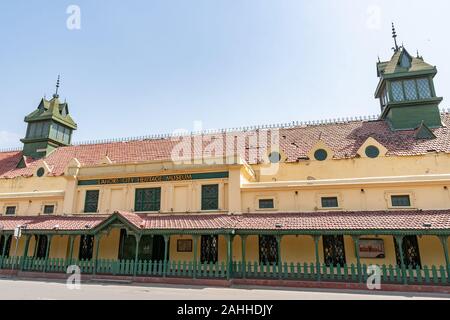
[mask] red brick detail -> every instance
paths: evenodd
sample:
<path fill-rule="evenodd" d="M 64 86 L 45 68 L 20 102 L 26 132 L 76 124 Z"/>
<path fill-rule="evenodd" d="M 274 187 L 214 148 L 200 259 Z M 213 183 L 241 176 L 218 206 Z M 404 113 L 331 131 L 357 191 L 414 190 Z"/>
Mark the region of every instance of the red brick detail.
<path fill-rule="evenodd" d="M 273 287 L 307 288 L 337 289 L 340 290 L 358 290 L 370 292 L 390 291 L 395 292 L 411 292 L 434 293 L 439 293 L 450 294 L 450 286 L 415 285 L 389 284 L 381 284 L 381 290 L 369 290 L 365 284 L 359 283 L 333 282 L 300 281 L 290 280 L 247 279 L 246 279 L 232 279 L 232 285 L 268 286 Z"/>

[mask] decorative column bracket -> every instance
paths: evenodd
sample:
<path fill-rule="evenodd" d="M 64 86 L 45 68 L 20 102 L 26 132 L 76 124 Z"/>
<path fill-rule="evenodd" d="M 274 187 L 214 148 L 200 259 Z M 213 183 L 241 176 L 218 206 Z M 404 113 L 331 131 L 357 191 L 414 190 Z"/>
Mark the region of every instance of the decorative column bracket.
<path fill-rule="evenodd" d="M 26 235 L 26 241 L 25 243 L 23 257 L 20 266 L 20 270 L 23 270 L 25 264 L 25 260 L 26 260 L 28 256 L 29 242 L 30 244 L 31 235 Z"/>
<path fill-rule="evenodd" d="M 444 254 L 446 263 L 447 277 L 450 277 L 450 263 L 448 245 L 448 236 L 446 235 L 440 235 L 439 238 L 443 247 Z"/>
<path fill-rule="evenodd" d="M 281 252 L 281 244 L 283 235 L 277 235 L 275 236 L 277 243 L 277 264 L 279 277 L 281 280 L 282 276 L 282 269 Z"/>
<path fill-rule="evenodd" d="M 46 235 L 47 237 L 47 245 L 46 250 L 45 261 L 43 270 L 44 274 L 46 271 L 48 262 L 49 254 L 51 246 L 52 239 L 53 235 L 49 234 L 51 235 Z"/>
<path fill-rule="evenodd" d="M 399 251 L 401 266 L 402 279 L 404 284 L 407 284 L 406 269 L 406 267 L 404 261 L 403 242 L 404 235 L 397 235 L 394 237 L 398 247 Z"/>
<path fill-rule="evenodd" d="M 74 244 L 75 236 L 71 235 L 69 237 L 69 255 L 67 261 L 67 267 L 71 265 L 72 265 L 73 253 L 73 248 Z"/>
<path fill-rule="evenodd" d="M 195 279 L 197 275 L 197 264 L 198 260 L 197 255 L 198 243 L 199 235 L 193 235 L 193 279 Z"/>
<path fill-rule="evenodd" d="M 94 262 L 93 271 L 93 275 L 95 275 L 97 271 L 97 263 L 99 251 L 100 241 L 103 235 L 102 233 L 99 233 L 94 235 L 95 241 L 95 253 Z"/>
<path fill-rule="evenodd" d="M 314 235 L 311 237 L 313 237 L 315 245 L 316 266 L 316 278 L 319 282 L 321 279 L 320 263 L 319 248 L 319 243 L 321 235 Z"/>
<path fill-rule="evenodd" d="M 234 235 L 229 234 L 225 235 L 225 236 L 227 243 L 227 270 L 226 274 L 227 280 L 230 280 L 232 277 L 233 268 L 232 253 L 232 244 L 234 239 Z"/>
<path fill-rule="evenodd" d="M 135 234 L 135 242 L 136 240 L 135 253 L 134 265 L 133 272 L 133 276 L 136 277 L 137 273 L 138 258 L 139 252 L 139 246 L 141 238 L 141 234 Z"/>
<path fill-rule="evenodd" d="M 163 273 L 163 277 L 166 277 L 167 272 L 168 256 L 168 247 L 170 236 L 171 235 L 163 235 L 164 239 L 165 246 L 164 247 L 164 256 Z"/>
<path fill-rule="evenodd" d="M 246 277 L 246 271 L 247 267 L 246 262 L 246 245 L 247 235 L 241 235 L 241 240 L 242 248 L 241 252 L 242 256 L 242 276 L 244 280 Z"/>

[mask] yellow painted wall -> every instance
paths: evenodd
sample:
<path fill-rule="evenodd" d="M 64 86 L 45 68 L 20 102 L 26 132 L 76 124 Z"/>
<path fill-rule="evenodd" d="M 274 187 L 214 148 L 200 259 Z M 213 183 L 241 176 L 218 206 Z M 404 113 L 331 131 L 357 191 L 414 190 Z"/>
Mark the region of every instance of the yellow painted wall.
<path fill-rule="evenodd" d="M 68 237 L 69 236 L 61 236 L 57 235 L 52 237 L 49 255 L 49 258 L 65 258 L 67 257 Z"/>
<path fill-rule="evenodd" d="M 75 213 L 83 213 L 84 210 L 85 196 L 87 190 L 99 190 L 99 202 L 98 211 L 104 213 L 111 213 L 117 210 L 134 211 L 135 201 L 135 190 L 141 188 L 152 188 L 161 187 L 161 193 L 160 212 L 172 213 L 201 212 L 201 188 L 203 184 L 219 184 L 219 212 L 224 210 L 229 206 L 225 201 L 226 197 L 225 184 L 225 179 L 209 179 L 207 180 L 197 180 L 186 182 L 180 182 L 148 183 L 129 185 L 121 189 L 117 189 L 117 186 L 113 185 L 87 186 L 80 186 L 77 190 L 75 196 Z"/>
<path fill-rule="evenodd" d="M 118 259 L 119 246 L 120 238 L 120 229 L 114 228 L 116 229 L 112 229 L 110 233 L 106 236 L 102 236 L 100 240 L 99 255 L 99 259 Z M 95 254 L 95 239 L 94 241 L 94 256 Z"/>
<path fill-rule="evenodd" d="M 178 252 L 177 249 L 177 241 L 180 239 L 189 239 L 193 240 L 192 236 L 186 235 L 180 235 L 176 236 L 171 236 L 169 242 L 169 260 L 174 261 L 193 261 L 193 259 L 194 255 L 193 250 L 190 252 Z M 199 238 L 197 245 L 197 256 L 199 260 L 200 258 L 200 240 Z M 194 246 L 194 241 L 193 244 Z"/>
<path fill-rule="evenodd" d="M 282 237 L 281 246 L 281 257 L 282 261 L 288 263 L 292 262 L 297 263 L 299 262 L 304 263 L 315 263 L 316 260 L 315 255 L 314 239 L 310 236 L 300 236 L 291 235 Z"/>
<path fill-rule="evenodd" d="M 426 265 L 429 266 L 434 265 L 439 266 L 441 265 L 445 266 L 445 260 L 444 251 L 441 243 L 438 237 L 434 236 L 421 236 L 423 237 L 418 237 L 418 241 L 422 266 Z"/>
<path fill-rule="evenodd" d="M 4 213 L 6 206 L 17 205 L 17 215 L 37 215 L 42 213 L 43 204 L 55 204 L 57 213 L 82 213 L 84 208 L 84 198 L 86 189 L 100 189 L 99 212 L 110 213 L 116 210 L 133 210 L 135 189 L 146 187 L 162 187 L 161 212 L 198 212 L 201 208 L 201 184 L 206 183 L 219 183 L 220 187 L 219 201 L 221 210 L 229 210 L 233 212 L 258 211 L 257 201 L 258 197 L 275 197 L 278 211 L 313 211 L 320 206 L 320 195 L 335 194 L 340 197 L 340 210 L 384 210 L 388 208 L 389 192 L 404 193 L 412 193 L 413 208 L 428 209 L 448 209 L 450 202 L 450 190 L 443 188 L 449 183 L 443 182 L 425 183 L 412 185 L 407 182 L 401 182 L 387 186 L 366 185 L 360 186 L 325 186 L 290 188 L 265 188 L 257 191 L 241 187 L 241 183 L 248 183 L 238 168 L 220 168 L 216 170 L 230 170 L 230 179 L 220 179 L 122 185 L 107 185 L 87 187 L 73 187 L 73 180 L 63 177 L 56 177 L 0 179 L 0 214 Z M 376 159 L 361 158 L 344 160 L 310 161 L 288 164 L 282 163 L 273 175 L 260 175 L 260 165 L 252 166 L 257 174 L 257 182 L 291 181 L 313 179 L 341 179 L 390 176 L 407 176 L 449 173 L 450 163 L 450 155 L 440 154 L 429 154 L 424 156 L 406 157 L 380 157 Z M 167 174 L 172 173 L 167 171 L 161 172 L 157 164 L 130 165 L 83 168 L 83 179 L 110 176 L 127 176 L 139 174 Z M 52 197 L 31 198 L 26 196 L 7 199 L 1 198 L 2 194 L 39 191 L 58 191 L 66 191 L 64 198 Z M 201 168 L 194 171 L 199 172 L 206 170 Z"/>
<path fill-rule="evenodd" d="M 269 190 L 261 191 L 243 190 L 242 195 L 242 207 L 244 212 L 258 212 L 258 198 L 271 198 L 275 199 L 275 211 L 286 212 L 302 212 L 325 211 L 321 208 L 321 197 L 328 196 L 337 196 L 339 200 L 339 210 L 355 211 L 360 210 L 370 211 L 379 210 L 386 210 L 391 208 L 390 197 L 391 194 L 411 194 L 412 208 L 429 209 L 448 209 L 450 203 L 449 190 L 444 188 L 445 184 L 438 185 L 418 186 L 398 186 L 380 187 L 364 187 L 364 192 L 361 192 L 361 187 L 343 187 L 314 189 L 306 188 L 299 188 L 295 190 Z"/>
<path fill-rule="evenodd" d="M 297 163 L 281 163 L 276 175 L 261 175 L 260 172 L 262 165 L 253 165 L 252 167 L 256 172 L 260 182 L 272 182 L 274 177 L 279 181 L 286 181 L 305 180 L 309 177 L 317 179 L 336 179 L 370 177 L 399 176 L 449 173 L 450 161 L 450 154 L 444 154 L 428 153 L 430 154 L 416 156 L 388 157 L 380 157 L 373 159 L 363 157 L 359 158 L 336 160 L 328 159 L 324 161 L 308 160 L 304 160 Z"/>

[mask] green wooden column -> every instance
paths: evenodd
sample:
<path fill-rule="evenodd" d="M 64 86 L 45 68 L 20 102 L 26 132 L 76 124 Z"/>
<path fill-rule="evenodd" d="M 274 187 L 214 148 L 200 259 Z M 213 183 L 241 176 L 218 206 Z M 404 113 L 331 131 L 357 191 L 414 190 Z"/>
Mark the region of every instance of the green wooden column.
<path fill-rule="evenodd" d="M 37 254 L 38 247 L 38 243 L 39 237 L 38 235 L 34 235 L 35 239 L 35 244 L 33 252 L 33 258 L 35 258 Z"/>
<path fill-rule="evenodd" d="M 277 261 L 278 275 L 281 280 L 282 277 L 282 268 L 281 249 L 282 235 L 278 235 L 276 236 L 277 246 Z"/>
<path fill-rule="evenodd" d="M 246 262 L 246 245 L 247 235 L 241 235 L 242 252 L 242 276 L 245 280 L 246 276 L 246 271 L 247 267 Z"/>
<path fill-rule="evenodd" d="M 225 236 L 227 243 L 227 280 L 230 280 L 232 276 L 232 269 L 233 265 L 232 254 L 232 244 L 234 237 L 233 235 L 225 235 Z"/>
<path fill-rule="evenodd" d="M 45 274 L 47 267 L 49 254 L 51 246 L 52 239 L 52 235 L 46 235 L 47 237 L 47 244 L 45 257 L 45 261 L 43 271 Z"/>
<path fill-rule="evenodd" d="M 168 253 L 168 245 L 170 237 L 169 235 L 164 235 L 164 244 L 165 242 L 164 251 L 164 256 L 163 273 L 163 277 L 166 277 L 167 271 Z"/>
<path fill-rule="evenodd" d="M 448 236 L 446 235 L 441 235 L 443 236 L 439 236 L 439 238 L 443 247 L 444 254 L 446 263 L 447 275 L 448 278 L 450 278 L 450 262 L 448 248 Z"/>
<path fill-rule="evenodd" d="M 28 256 L 29 242 L 30 244 L 31 235 L 26 235 L 26 241 L 25 243 L 23 256 L 20 267 L 20 270 L 24 270 L 23 269 L 25 263 L 25 259 L 26 260 Z"/>
<path fill-rule="evenodd" d="M 95 236 L 94 234 L 95 242 L 95 252 L 94 263 L 93 274 L 95 275 L 97 271 L 97 264 L 99 251 L 101 236 L 101 234 L 96 234 Z"/>
<path fill-rule="evenodd" d="M 407 284 L 406 273 L 406 267 L 404 262 L 403 247 L 403 237 L 405 236 L 395 236 L 395 240 L 398 246 L 400 258 L 401 266 L 402 279 L 404 284 Z"/>
<path fill-rule="evenodd" d="M 69 255 L 67 261 L 66 266 L 68 266 L 72 265 L 73 251 L 74 242 L 75 236 L 71 235 L 70 237 L 69 235 Z"/>
<path fill-rule="evenodd" d="M 359 242 L 360 236 L 356 235 L 353 235 L 352 237 L 354 244 L 354 248 L 355 254 L 357 261 L 358 282 L 362 282 L 362 271 L 360 259 L 359 244 Z"/>
<path fill-rule="evenodd" d="M 197 254 L 198 250 L 198 241 L 199 237 L 198 235 L 194 235 L 193 238 L 193 274 L 193 278 L 195 279 L 197 275 L 197 265 L 198 259 Z"/>
<path fill-rule="evenodd" d="M 316 266 L 316 278 L 319 282 L 321 279 L 320 263 L 319 248 L 319 241 L 321 236 L 319 235 L 314 235 L 313 237 L 315 245 Z"/>
<path fill-rule="evenodd" d="M 140 234 L 136 234 L 135 237 L 136 242 L 135 251 L 134 268 L 133 272 L 133 276 L 136 277 L 137 271 L 138 259 L 139 251 L 139 247 L 141 236 Z"/>

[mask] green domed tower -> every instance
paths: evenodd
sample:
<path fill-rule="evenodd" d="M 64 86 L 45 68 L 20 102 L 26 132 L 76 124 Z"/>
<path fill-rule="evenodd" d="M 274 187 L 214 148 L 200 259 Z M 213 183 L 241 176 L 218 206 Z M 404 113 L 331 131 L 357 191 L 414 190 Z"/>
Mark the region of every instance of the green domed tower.
<path fill-rule="evenodd" d="M 380 100 L 381 110 L 381 119 L 386 120 L 389 124 L 392 130 L 406 130 L 415 129 L 423 124 L 429 128 L 442 127 L 439 105 L 444 98 L 436 96 L 433 80 L 437 72 L 436 67 L 426 63 L 422 57 L 418 54 L 415 58 L 408 52 L 404 46 L 398 46 L 396 38 L 397 37 L 394 25 L 392 25 L 393 36 L 394 40 L 394 54 L 390 60 L 383 62 L 379 61 L 377 64 L 377 74 L 380 79 L 374 96 Z"/>
<path fill-rule="evenodd" d="M 21 139 L 24 145 L 23 150 L 23 155 L 37 159 L 45 157 L 58 147 L 70 145 L 73 131 L 77 129 L 77 125 L 71 117 L 69 113 L 68 103 L 60 103 L 58 94 L 59 84 L 59 75 L 58 77 L 56 91 L 51 100 L 42 99 L 37 109 L 25 117 L 24 121 L 28 124 L 25 138 Z"/>

